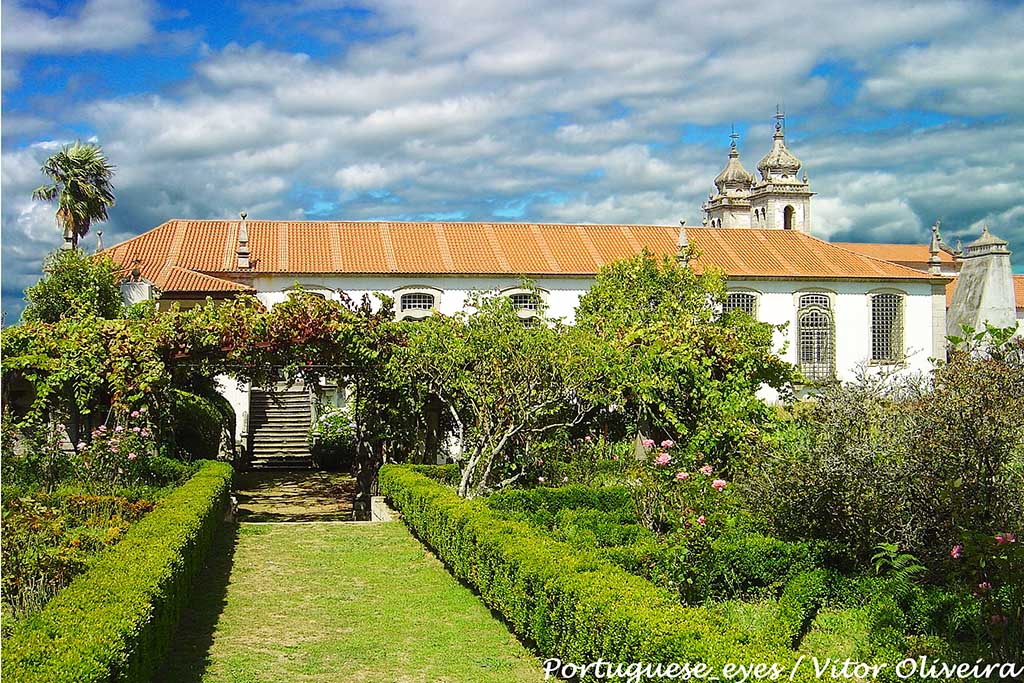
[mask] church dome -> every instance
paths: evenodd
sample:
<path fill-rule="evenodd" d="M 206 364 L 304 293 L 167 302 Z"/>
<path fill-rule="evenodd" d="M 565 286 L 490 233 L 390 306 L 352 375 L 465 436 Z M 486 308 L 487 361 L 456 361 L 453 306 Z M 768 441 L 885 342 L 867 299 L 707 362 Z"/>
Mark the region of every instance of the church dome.
<path fill-rule="evenodd" d="M 764 180 L 780 176 L 796 178 L 797 173 L 802 165 L 801 161 L 786 148 L 781 122 L 777 121 L 771 150 L 762 158 L 757 167 Z"/>
<path fill-rule="evenodd" d="M 739 159 L 738 150 L 734 139 L 730 148 L 729 159 L 726 166 L 720 174 L 715 178 L 714 183 L 720 193 L 729 190 L 748 190 L 754 181 L 754 176 L 745 169 Z"/>

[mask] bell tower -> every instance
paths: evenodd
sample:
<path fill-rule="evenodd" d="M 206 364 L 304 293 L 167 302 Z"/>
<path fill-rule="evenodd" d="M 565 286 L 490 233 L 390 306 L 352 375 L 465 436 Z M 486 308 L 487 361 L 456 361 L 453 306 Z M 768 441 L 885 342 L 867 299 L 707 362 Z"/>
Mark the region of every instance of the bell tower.
<path fill-rule="evenodd" d="M 785 143 L 784 115 L 777 110 L 772 148 L 757 165 L 761 178 L 750 190 L 751 228 L 796 230 L 807 234 L 811 233 L 811 221 L 810 200 L 812 196 L 806 171 L 802 179 L 797 175 L 803 163 L 789 151 Z"/>
<path fill-rule="evenodd" d="M 731 142 L 728 162 L 723 170 L 715 179 L 717 194 L 709 195 L 708 201 L 702 205 L 705 215 L 705 224 L 711 227 L 751 227 L 751 214 L 750 189 L 754 182 L 754 176 L 745 169 L 739 159 L 737 143 L 738 135 L 733 131 L 730 136 Z"/>

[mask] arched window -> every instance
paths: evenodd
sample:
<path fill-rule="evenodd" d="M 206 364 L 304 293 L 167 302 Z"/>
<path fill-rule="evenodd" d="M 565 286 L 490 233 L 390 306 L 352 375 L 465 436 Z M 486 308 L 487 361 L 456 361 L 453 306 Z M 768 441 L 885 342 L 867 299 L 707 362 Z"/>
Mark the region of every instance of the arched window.
<path fill-rule="evenodd" d="M 430 317 L 434 311 L 440 306 L 442 290 L 424 285 L 412 285 L 399 288 L 393 291 L 396 302 L 396 320 L 417 321 Z"/>
<path fill-rule="evenodd" d="M 432 293 L 414 292 L 412 293 L 402 294 L 400 300 L 400 310 L 404 312 L 414 310 L 422 310 L 429 311 L 435 307 L 435 297 Z"/>
<path fill-rule="evenodd" d="M 902 361 L 904 353 L 903 342 L 903 298 L 900 294 L 888 293 L 879 293 L 871 296 L 871 361 L 879 363 L 897 363 Z"/>
<path fill-rule="evenodd" d="M 805 378 L 813 382 L 827 381 L 834 378 L 834 333 L 830 297 L 820 292 L 800 295 L 797 315 L 798 359 L 801 372 Z"/>
<path fill-rule="evenodd" d="M 784 209 L 783 215 L 784 221 L 784 229 L 789 230 L 793 229 L 794 225 L 794 218 L 795 210 L 793 206 L 787 205 Z"/>
<path fill-rule="evenodd" d="M 739 310 L 744 312 L 751 316 L 756 318 L 756 314 L 757 298 L 755 294 L 747 292 L 728 292 L 722 311 L 727 312 Z"/>

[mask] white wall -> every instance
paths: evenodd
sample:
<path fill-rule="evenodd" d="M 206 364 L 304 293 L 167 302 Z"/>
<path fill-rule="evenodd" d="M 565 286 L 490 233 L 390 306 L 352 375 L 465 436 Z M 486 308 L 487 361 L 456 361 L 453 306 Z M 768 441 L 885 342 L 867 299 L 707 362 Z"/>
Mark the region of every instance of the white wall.
<path fill-rule="evenodd" d="M 737 279 L 729 281 L 729 287 L 758 293 L 758 319 L 774 324 L 789 324 L 785 331 L 776 335 L 776 347 L 787 362 L 796 363 L 796 292 L 825 291 L 833 294 L 836 335 L 836 371 L 840 379 L 851 379 L 857 366 L 870 361 L 870 293 L 882 290 L 906 294 L 904 309 L 906 361 L 902 368 L 911 371 L 927 370 L 936 348 L 934 337 L 932 287 L 927 283 L 899 283 L 842 281 L 744 280 Z M 518 286 L 521 282 L 515 277 L 415 277 L 370 276 L 364 277 L 311 276 L 299 278 L 261 277 L 253 283 L 261 300 L 269 306 L 285 300 L 288 295 L 286 290 L 298 283 L 304 286 L 346 291 L 357 302 L 364 293 L 383 292 L 389 294 L 401 287 L 421 285 L 442 290 L 439 311 L 449 315 L 462 309 L 470 292 Z M 593 278 L 540 278 L 535 281 L 536 286 L 547 291 L 548 315 L 572 323 L 579 299 L 593 283 Z"/>

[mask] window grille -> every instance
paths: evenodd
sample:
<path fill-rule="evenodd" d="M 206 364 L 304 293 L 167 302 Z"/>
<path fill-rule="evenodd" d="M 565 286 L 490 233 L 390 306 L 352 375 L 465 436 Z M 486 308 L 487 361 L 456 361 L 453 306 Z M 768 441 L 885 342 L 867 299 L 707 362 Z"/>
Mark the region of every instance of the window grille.
<path fill-rule="evenodd" d="M 798 316 L 798 355 L 801 372 L 808 380 L 816 382 L 831 380 L 834 376 L 833 328 L 829 297 L 825 294 L 805 294 L 800 297 Z"/>
<path fill-rule="evenodd" d="M 902 337 L 903 317 L 902 313 L 903 303 L 902 297 L 897 294 L 877 294 L 871 297 L 871 327 L 872 361 L 892 363 L 901 360 L 903 355 L 903 341 Z"/>
<path fill-rule="evenodd" d="M 409 293 L 401 295 L 400 305 L 402 311 L 413 310 L 431 310 L 434 306 L 435 297 L 433 295 L 424 293 Z"/>
<path fill-rule="evenodd" d="M 754 294 L 742 292 L 732 292 L 727 295 L 724 305 L 724 311 L 727 312 L 738 310 L 746 313 L 752 317 L 756 317 L 756 308 L 757 298 Z"/>
<path fill-rule="evenodd" d="M 513 305 L 517 310 L 526 310 L 535 311 L 539 310 L 540 304 L 539 298 L 536 294 L 530 293 L 517 293 L 511 295 L 510 298 Z"/>

